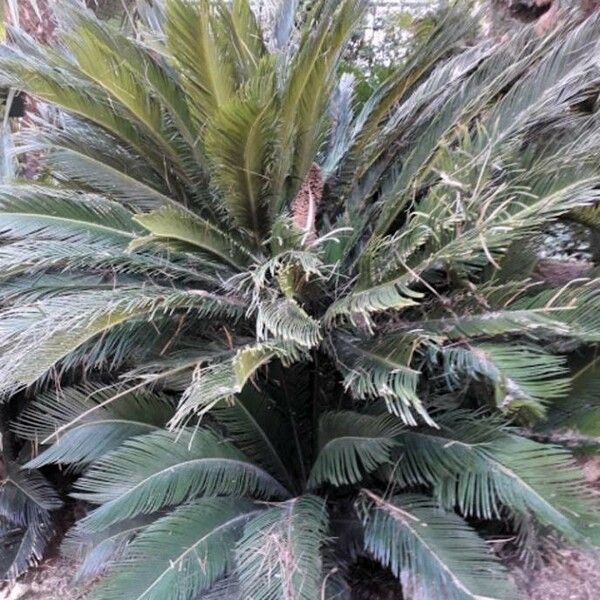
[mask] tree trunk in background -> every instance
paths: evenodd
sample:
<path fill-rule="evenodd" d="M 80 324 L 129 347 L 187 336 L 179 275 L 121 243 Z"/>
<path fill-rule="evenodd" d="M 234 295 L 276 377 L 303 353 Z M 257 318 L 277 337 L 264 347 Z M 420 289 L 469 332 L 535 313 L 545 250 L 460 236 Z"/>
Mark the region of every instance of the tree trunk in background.
<path fill-rule="evenodd" d="M 489 0 L 490 7 L 489 16 L 491 35 L 501 36 L 513 29 L 516 21 L 523 23 L 531 23 L 535 22 L 536 30 L 541 36 L 547 33 L 554 25 L 559 17 L 561 8 L 573 7 L 579 10 L 583 18 L 588 16 L 600 8 L 600 0 Z"/>
<path fill-rule="evenodd" d="M 87 6 L 93 10 L 100 19 L 109 19 L 115 17 L 122 16 L 134 6 L 136 0 L 85 0 Z"/>
<path fill-rule="evenodd" d="M 49 0 L 37 0 L 37 12 L 28 0 L 19 0 L 19 21 L 18 26 L 35 39 L 43 43 L 47 43 L 51 41 L 56 25 L 50 7 Z M 20 162 L 20 175 L 26 178 L 36 178 L 42 169 L 43 153 L 32 151 L 22 156 Z M 37 100 L 27 95 L 25 99 L 25 113 L 20 126 L 25 128 L 34 126 L 31 119 L 40 112 Z"/>
<path fill-rule="evenodd" d="M 37 0 L 37 6 L 39 13 L 30 4 L 27 0 L 20 0 L 19 5 L 19 26 L 30 35 L 40 42 L 47 43 L 51 40 L 55 27 L 55 23 L 52 17 L 49 2 L 49 0 Z"/>

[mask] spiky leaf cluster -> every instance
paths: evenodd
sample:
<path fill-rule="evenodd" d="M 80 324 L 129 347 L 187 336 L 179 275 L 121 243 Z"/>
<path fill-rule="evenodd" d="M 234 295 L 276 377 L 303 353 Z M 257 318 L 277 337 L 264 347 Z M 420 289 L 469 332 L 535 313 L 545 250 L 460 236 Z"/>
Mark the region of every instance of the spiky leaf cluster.
<path fill-rule="evenodd" d="M 531 238 L 566 214 L 587 214 L 600 198 L 600 132 L 598 114 L 600 17 L 577 23 L 566 20 L 546 39 L 525 28 L 508 40 L 472 42 L 477 16 L 461 2 L 440 14 L 430 33 L 360 108 L 353 101 L 351 78 L 338 72 L 343 49 L 365 10 L 366 0 L 318 0 L 305 17 L 296 19 L 285 2 L 274 23 L 263 29 L 247 1 L 165 0 L 146 8 L 147 24 L 128 36 L 72 2 L 61 3 L 61 30 L 53 47 L 40 46 L 17 30 L 0 50 L 0 83 L 22 89 L 57 108 L 56 115 L 20 136 L 20 151 L 44 150 L 49 173 L 37 182 L 11 182 L 0 187 L 0 358 L 0 383 L 6 399 L 25 391 L 31 400 L 13 427 L 18 437 L 41 445 L 27 469 L 61 465 L 78 475 L 71 494 L 95 507 L 69 532 L 65 550 L 85 555 L 81 577 L 102 575 L 91 596 L 99 600 L 280 599 L 348 598 L 348 570 L 357 555 L 368 555 L 429 597 L 510 599 L 516 596 L 509 579 L 476 530 L 477 520 L 532 520 L 578 543 L 597 539 L 597 510 L 568 451 L 524 437 L 521 426 L 546 417 L 558 404 L 574 425 L 582 412 L 565 399 L 583 381 L 594 382 L 595 362 L 572 378 L 573 356 L 588 353 L 600 339 L 600 282 L 596 273 L 563 287 L 536 278 Z M 579 397 L 580 405 L 598 400 L 593 394 Z"/>

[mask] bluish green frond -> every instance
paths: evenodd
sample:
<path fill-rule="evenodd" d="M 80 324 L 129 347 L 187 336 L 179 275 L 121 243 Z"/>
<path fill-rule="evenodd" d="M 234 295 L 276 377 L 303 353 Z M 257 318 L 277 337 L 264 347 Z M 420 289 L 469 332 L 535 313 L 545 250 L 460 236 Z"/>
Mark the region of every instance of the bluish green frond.
<path fill-rule="evenodd" d="M 318 439 L 319 449 L 309 477 L 309 486 L 315 488 L 326 482 L 339 486 L 356 483 L 382 465 L 392 461 L 391 451 L 397 444 L 394 438 L 402 428 L 402 423 L 396 418 L 388 414 L 377 416 L 366 415 L 350 411 L 324 413 L 319 422 L 319 435 Z"/>
<path fill-rule="evenodd" d="M 12 581 L 24 573 L 29 567 L 41 560 L 55 532 L 50 512 L 61 508 L 63 504 L 50 482 L 40 472 L 33 470 L 22 470 L 20 465 L 12 461 L 5 455 L 3 459 L 4 472 L 0 492 L 0 575 L 3 579 Z"/>
<path fill-rule="evenodd" d="M 200 429 L 196 431 L 186 430 L 176 433 L 160 431 L 126 441 L 120 448 L 106 455 L 96 462 L 77 483 L 74 496 L 92 503 L 101 505 L 80 522 L 82 529 L 89 532 L 99 531 L 120 521 L 141 514 L 150 514 L 166 506 L 176 505 L 196 496 L 239 495 L 247 494 L 262 497 L 285 497 L 289 494 L 272 476 L 250 461 L 238 450 L 208 430 Z"/>
<path fill-rule="evenodd" d="M 325 505 L 323 499 L 310 495 L 305 495 L 268 508 L 246 524 L 243 535 L 237 545 L 235 555 L 235 573 L 239 581 L 243 597 L 255 600 L 274 600 L 282 598 L 288 598 L 296 600 L 313 600 L 318 597 L 321 589 L 322 567 L 321 551 L 326 541 L 328 519 Z"/>
<path fill-rule="evenodd" d="M 331 324 L 338 320 L 346 318 L 353 323 L 359 323 L 363 321 L 370 323 L 370 315 L 388 310 L 400 310 L 418 305 L 418 301 L 423 297 L 422 293 L 414 291 L 404 285 L 392 283 L 372 287 L 368 289 L 358 289 L 332 303 L 329 307 L 324 318 L 326 323 Z"/>
<path fill-rule="evenodd" d="M 357 399 L 383 399 L 389 411 L 403 420 L 407 424 L 416 425 L 415 412 L 428 424 L 434 424 L 417 393 L 420 372 L 413 369 L 410 365 L 415 348 L 419 345 L 419 340 L 413 336 L 382 336 L 371 341 L 360 342 L 341 335 L 335 338 L 332 351 L 338 365 L 344 376 L 344 384 Z"/>
<path fill-rule="evenodd" d="M 571 539 L 580 540 L 589 535 L 595 536 L 598 525 L 594 516 L 593 502 L 589 496 L 582 473 L 574 465 L 571 455 L 563 449 L 551 445 L 538 443 L 504 430 L 497 420 L 469 415 L 463 412 L 438 418 L 439 431 L 406 431 L 397 438 L 402 448 L 401 453 L 403 459 L 397 463 L 393 476 L 403 485 L 427 484 L 432 486 L 434 495 L 442 505 L 451 508 L 457 506 L 463 515 L 489 519 L 498 518 L 503 505 L 516 513 L 531 514 L 542 523 L 559 531 Z"/>
<path fill-rule="evenodd" d="M 134 319 L 151 320 L 159 316 L 171 316 L 177 311 L 195 311 L 206 317 L 220 313 L 233 316 L 240 308 L 233 308 L 236 302 L 200 290 L 181 292 L 171 288 L 126 286 L 106 291 L 75 291 L 44 299 L 43 308 L 36 302 L 7 309 L 0 314 L 0 348 L 3 352 L 4 362 L 0 368 L 4 390 L 28 386 L 42 377 L 56 364 L 78 348 L 98 336 Z"/>
<path fill-rule="evenodd" d="M 553 310 L 553 318 L 557 321 L 565 324 L 568 328 L 567 337 L 583 343 L 593 344 L 600 342 L 600 279 L 597 272 L 592 271 L 589 278 L 584 279 L 576 286 L 577 282 L 572 282 L 570 286 L 547 289 L 535 295 L 520 297 L 511 304 L 517 309 L 538 310 L 549 307 Z"/>
<path fill-rule="evenodd" d="M 125 245 L 141 230 L 133 220 L 133 214 L 122 206 L 99 196 L 82 194 L 54 187 L 22 184 L 0 186 L 0 230 L 3 236 L 14 239 L 29 238 L 64 240 L 83 240 L 106 239 Z"/>
<path fill-rule="evenodd" d="M 546 334 L 559 335 L 567 335 L 570 331 L 568 326 L 556 318 L 556 314 L 551 307 L 536 307 L 532 309 L 520 309 L 516 306 L 508 310 L 486 311 L 476 314 L 467 314 L 419 321 L 416 330 L 424 335 L 442 340 L 457 341 L 468 339 L 494 337 L 510 334 L 531 334 L 542 335 Z M 411 327 L 400 327 L 398 336 L 406 335 L 403 330 L 409 331 L 415 329 L 411 323 Z"/>
<path fill-rule="evenodd" d="M 485 378 L 492 384 L 495 392 L 495 404 L 501 411 L 509 415 L 523 412 L 539 418 L 545 416 L 548 405 L 554 400 L 565 397 L 569 391 L 570 381 L 566 375 L 568 371 L 563 357 L 546 353 L 534 346 L 519 346 L 512 344 L 481 344 L 468 347 L 449 347 L 442 350 L 444 374 L 451 382 L 454 378 L 459 388 L 460 383 L 471 378 Z"/>
<path fill-rule="evenodd" d="M 125 597 L 129 600 L 182 600 L 198 597 L 199 593 L 209 588 L 231 568 L 233 551 L 236 539 L 241 535 L 245 524 L 262 512 L 261 508 L 247 500 L 239 498 L 216 498 L 212 499 L 199 499 L 180 507 L 146 527 L 128 546 L 122 558 L 118 559 L 106 578 L 92 592 L 91 597 L 95 600 L 120 600 Z"/>
<path fill-rule="evenodd" d="M 92 533 L 80 530 L 76 524 L 67 534 L 61 545 L 61 554 L 69 559 L 77 562 L 79 566 L 75 578 L 75 583 L 82 583 L 92 581 L 105 573 L 116 561 L 121 559 L 131 540 L 162 515 L 158 514 L 141 515 L 129 520 L 122 521 L 100 532 Z"/>
<path fill-rule="evenodd" d="M 560 44 L 555 44 L 552 48 L 536 67 L 519 79 L 506 95 L 492 109 L 486 119 L 489 130 L 499 137 L 527 131 L 540 119 L 550 119 L 556 114 L 560 114 L 574 97 L 583 91 L 587 85 L 593 86 L 599 77 L 595 68 L 594 45 L 597 54 L 600 29 L 600 20 L 596 15 L 568 31 L 562 38 Z"/>
<path fill-rule="evenodd" d="M 126 440 L 140 435 L 144 435 L 163 428 L 174 412 L 173 403 L 166 397 L 151 393 L 127 393 L 113 400 L 120 392 L 119 387 L 89 384 L 81 387 L 65 388 L 52 392 L 42 392 L 23 410 L 12 428 L 21 437 L 44 445 L 51 444 L 26 465 L 30 468 L 37 468 L 52 463 L 82 465 L 92 462 L 108 452 L 117 448 Z"/>
<path fill-rule="evenodd" d="M 447 61 L 452 68 L 445 71 L 446 63 L 442 63 L 438 73 L 429 76 L 420 87 L 416 86 L 442 57 L 448 55 L 457 46 L 463 43 L 466 34 L 471 33 L 476 26 L 475 15 L 466 15 L 457 3 L 443 16 L 435 29 L 426 40 L 411 51 L 408 57 L 367 100 L 353 123 L 347 146 L 337 152 L 338 157 L 329 163 L 329 171 L 341 161 L 340 175 L 342 190 L 353 180 L 358 181 L 373 164 L 389 144 L 381 143 L 382 129 L 380 125 L 392 114 L 391 122 L 385 125 L 387 131 L 395 130 L 393 139 L 404 133 L 418 113 L 411 113 L 415 108 L 428 109 L 436 96 L 444 96 L 454 79 L 463 79 L 472 67 L 478 64 L 485 55 L 479 48 L 474 64 L 464 59 L 472 59 L 472 53 L 463 52 L 454 60 Z"/>
<path fill-rule="evenodd" d="M 293 434 L 290 425 L 278 406 L 276 400 L 250 386 L 246 386 L 242 392 L 215 405 L 210 414 L 221 424 L 226 428 L 227 434 L 242 451 L 287 485 L 293 485 L 290 465 L 286 464 L 287 446 Z"/>
<path fill-rule="evenodd" d="M 505 569 L 491 553 L 484 541 L 456 514 L 443 511 L 427 497 L 407 494 L 387 499 L 365 490 L 364 494 L 367 504 L 364 510 L 365 534 L 365 547 L 380 562 L 391 569 L 396 577 L 405 576 L 415 590 L 430 597 L 445 597 L 452 600 L 481 599 L 513 600 L 517 593 Z"/>
<path fill-rule="evenodd" d="M 278 299 L 273 301 L 259 302 L 257 313 L 257 330 L 259 334 L 259 339 L 269 339 L 270 336 L 305 347 L 310 348 L 318 345 L 322 338 L 320 323 L 313 318 L 293 299 Z"/>

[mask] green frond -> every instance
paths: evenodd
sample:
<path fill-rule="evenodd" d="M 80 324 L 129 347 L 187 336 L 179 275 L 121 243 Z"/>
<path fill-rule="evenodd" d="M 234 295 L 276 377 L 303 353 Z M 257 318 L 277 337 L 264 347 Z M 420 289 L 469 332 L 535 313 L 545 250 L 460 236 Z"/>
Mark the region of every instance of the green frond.
<path fill-rule="evenodd" d="M 420 372 L 411 368 L 410 363 L 418 341 L 414 336 L 382 336 L 369 341 L 362 342 L 340 335 L 334 339 L 332 353 L 344 376 L 344 385 L 358 399 L 383 399 L 389 412 L 399 417 L 408 425 L 417 425 L 414 412 L 429 425 L 435 425 L 417 393 Z"/>
<path fill-rule="evenodd" d="M 160 431 L 126 441 L 120 448 L 106 455 L 96 462 L 77 483 L 74 497 L 96 504 L 101 505 L 80 522 L 83 531 L 100 531 L 122 520 L 129 519 L 140 514 L 150 514 L 164 507 L 179 504 L 196 496 L 241 495 L 283 498 L 290 495 L 273 477 L 246 458 L 241 452 L 205 428 L 196 431 L 186 430 L 176 433 Z"/>
<path fill-rule="evenodd" d="M 565 335 L 573 342 L 592 344 L 600 342 L 600 278 L 595 270 L 590 272 L 589 277 L 580 282 L 574 281 L 568 286 L 546 289 L 536 295 L 520 297 L 511 304 L 515 309 L 538 310 L 549 307 L 553 310 L 553 317 L 557 322 L 564 323 L 567 328 Z"/>
<path fill-rule="evenodd" d="M 0 313 L 0 348 L 4 351 L 5 361 L 0 369 L 4 390 L 16 389 L 33 384 L 62 360 L 80 347 L 94 338 L 134 319 L 150 321 L 159 316 L 171 316 L 177 311 L 199 311 L 198 314 L 208 317 L 219 313 L 232 315 L 238 312 L 234 301 L 199 290 L 179 292 L 170 288 L 129 286 L 106 291 L 75 291 L 47 298 L 43 301 L 43 310 L 38 302 L 9 308 Z"/>
<path fill-rule="evenodd" d="M 241 536 L 244 525 L 263 511 L 250 501 L 240 498 L 198 499 L 178 508 L 168 515 L 147 526 L 128 546 L 123 555 L 110 570 L 109 574 L 92 592 L 91 597 L 95 600 L 119 600 L 125 597 L 129 600 L 163 600 L 167 598 L 180 600 L 197 596 L 201 592 L 211 587 L 231 566 L 236 539 Z"/>
<path fill-rule="evenodd" d="M 372 416 L 350 411 L 327 412 L 320 418 L 318 440 L 319 449 L 310 474 L 308 483 L 309 487 L 316 488 L 326 482 L 339 486 L 353 484 L 361 480 L 367 474 L 372 472 L 382 465 L 392 461 L 391 450 L 398 444 L 393 438 L 402 430 L 402 423 L 390 415 Z"/>
<path fill-rule="evenodd" d="M 74 64 L 54 49 L 34 42 L 22 33 L 12 30 L 13 46 L 4 46 L 0 51 L 0 74 L 11 86 L 29 93 L 33 96 L 57 106 L 70 113 L 88 120 L 108 131 L 134 149 L 139 156 L 144 156 L 159 171 L 164 162 L 156 148 L 152 148 L 148 139 L 135 120 L 115 102 L 110 103 L 110 98 L 106 91 L 84 77 Z"/>
<path fill-rule="evenodd" d="M 257 329 L 259 339 L 269 339 L 269 336 L 308 348 L 316 347 L 320 342 L 323 335 L 318 321 L 313 318 L 293 299 L 278 299 L 270 302 L 259 302 L 257 313 Z"/>
<path fill-rule="evenodd" d="M 496 96 L 530 67 L 543 52 L 542 42 L 532 40 L 531 34 L 527 31 L 511 38 L 493 52 L 479 64 L 477 69 L 470 73 L 453 93 L 444 97 L 444 102 L 440 105 L 432 119 L 416 123 L 420 126 L 412 128 L 410 132 L 419 143 L 408 148 L 410 153 L 402 163 L 401 169 L 386 192 L 381 204 L 381 210 L 374 233 L 379 236 L 385 235 L 411 199 L 411 191 L 417 188 L 430 172 L 437 152 L 457 136 L 462 124 L 467 122 L 480 112 Z"/>
<path fill-rule="evenodd" d="M 15 239 L 32 238 L 63 240 L 83 239 L 81 240 L 106 239 L 126 245 L 141 229 L 133 220 L 133 214 L 122 206 L 99 196 L 83 194 L 54 187 L 25 184 L 0 186 L 0 229 L 3 236 Z"/>
<path fill-rule="evenodd" d="M 188 107 L 198 129 L 204 127 L 213 114 L 234 95 L 234 80 L 232 66 L 221 53 L 213 33 L 215 26 L 213 22 L 216 17 L 214 9 L 207 0 L 192 2 L 168 0 L 166 4 L 165 16 L 166 44 L 175 64 L 179 67 L 181 74 L 181 83 L 189 99 Z"/>
<path fill-rule="evenodd" d="M 43 284 L 44 273 L 62 273 L 55 276 L 54 293 L 73 291 L 72 277 L 85 271 L 101 276 L 105 275 L 107 271 L 116 276 L 121 276 L 123 282 L 131 282 L 133 276 L 171 280 L 175 277 L 180 277 L 183 282 L 215 287 L 220 287 L 221 281 L 218 277 L 224 267 L 201 256 L 192 257 L 181 252 L 162 247 L 153 252 L 148 250 L 129 251 L 127 246 L 121 242 L 105 237 L 101 239 L 33 240 L 24 239 L 0 245 L 0 266 L 7 291 L 14 292 L 19 286 L 18 281 L 24 282 L 28 277 L 41 284 L 39 292 L 47 288 Z M 82 276 L 82 288 L 89 288 L 89 285 Z M 36 285 L 31 286 L 31 295 L 35 296 Z M 104 284 L 97 287 L 114 288 L 114 285 Z M 58 280 L 65 282 L 64 287 Z"/>
<path fill-rule="evenodd" d="M 482 311 L 478 314 L 466 314 L 419 321 L 416 330 L 423 335 L 441 340 L 458 341 L 469 339 L 495 337 L 510 334 L 533 334 L 542 336 L 553 335 L 568 335 L 570 331 L 569 327 L 563 322 L 556 318 L 556 313 L 551 306 L 537 305 L 529 309 L 516 306 L 503 310 Z M 412 323 L 409 327 L 399 327 L 397 335 L 402 338 L 410 331 L 415 329 Z"/>
<path fill-rule="evenodd" d="M 124 114 L 137 124 L 140 129 L 176 166 L 183 161 L 163 114 L 163 105 L 168 105 L 171 116 L 175 118 L 178 124 L 187 135 L 187 139 L 193 144 L 194 132 L 183 97 L 174 79 L 152 59 L 151 55 L 95 17 L 88 11 L 69 11 L 65 19 L 67 23 L 61 38 L 74 64 L 71 70 L 76 70 L 78 76 L 96 86 L 108 95 L 109 100 L 123 108 Z M 180 165 L 179 170 L 183 176 L 186 169 Z"/>
<path fill-rule="evenodd" d="M 82 530 L 76 525 L 69 530 L 61 545 L 61 554 L 67 558 L 78 563 L 78 567 L 75 578 L 75 583 L 86 583 L 92 581 L 105 573 L 116 561 L 121 559 L 126 549 L 135 536 L 156 520 L 162 513 L 146 515 L 141 515 L 129 520 L 122 521 L 100 532 L 91 533 Z"/>
<path fill-rule="evenodd" d="M 589 53 L 591 47 L 597 48 L 600 20 L 597 15 L 584 21 L 575 28 L 567 23 L 559 44 L 554 44 L 536 67 L 517 80 L 504 97 L 495 105 L 486 118 L 490 130 L 499 138 L 530 131 L 539 119 L 549 120 L 556 114 L 560 114 L 578 94 L 582 93 L 588 86 L 592 87 L 599 80 L 594 68 L 594 52 Z M 549 43 L 548 38 L 541 43 Z"/>
<path fill-rule="evenodd" d="M 321 1 L 316 4 L 306 25 L 297 52 L 285 62 L 290 74 L 284 82 L 280 101 L 279 128 L 276 145 L 277 163 L 273 181 L 273 214 L 279 214 L 293 198 L 300 187 L 315 157 L 324 136 L 323 116 L 326 111 L 326 100 L 333 86 L 333 80 L 342 51 L 351 31 L 364 12 L 366 5 L 365 0 L 343 0 L 337 3 Z"/>
<path fill-rule="evenodd" d="M 183 394 L 176 413 L 171 422 L 171 427 L 177 427 L 185 423 L 194 415 L 204 415 L 220 402 L 228 399 L 241 392 L 248 381 L 260 367 L 268 363 L 276 357 L 288 362 L 294 362 L 301 354 L 301 350 L 289 343 L 281 342 L 266 342 L 253 345 L 248 345 L 238 350 L 229 358 L 223 361 L 205 365 L 200 364 L 196 369 L 192 382 Z"/>
<path fill-rule="evenodd" d="M 21 413 L 13 426 L 13 431 L 22 438 L 46 445 L 52 444 L 27 463 L 27 468 L 36 468 L 54 463 L 81 466 L 94 461 L 110 451 L 117 448 L 128 439 L 162 429 L 174 412 L 172 402 L 165 397 L 153 393 L 133 392 L 123 394 L 117 387 L 95 384 L 90 384 L 79 387 L 65 388 L 58 391 L 40 393 Z"/>
<path fill-rule="evenodd" d="M 540 424 L 539 428 L 544 431 L 552 431 L 558 429 L 574 430 L 582 435 L 595 439 L 600 437 L 600 360 L 599 356 L 595 356 L 579 368 L 572 376 L 571 381 L 572 385 L 568 395 L 559 399 L 555 399 L 548 411 L 548 417 L 546 422 Z"/>
<path fill-rule="evenodd" d="M 596 535 L 597 521 L 582 473 L 574 465 L 571 455 L 559 447 L 535 442 L 504 430 L 497 420 L 470 416 L 463 411 L 436 419 L 441 430 L 420 431 L 404 431 L 397 439 L 401 447 L 402 460 L 397 463 L 394 475 L 402 485 L 428 484 L 432 486 L 434 495 L 442 505 L 451 508 L 456 506 L 466 516 L 490 519 L 498 518 L 503 506 L 518 514 L 530 514 L 543 524 L 559 531 L 574 541 Z"/>
<path fill-rule="evenodd" d="M 235 573 L 239 581 L 243 597 L 255 600 L 273 600 L 277 598 L 294 598 L 300 600 L 312 600 L 319 597 L 321 588 L 322 570 L 321 550 L 326 541 L 328 519 L 325 505 L 323 499 L 310 495 L 305 495 L 268 508 L 248 522 L 244 528 L 244 533 L 237 545 L 235 555 Z"/>
<path fill-rule="evenodd" d="M 407 494 L 386 499 L 369 491 L 364 491 L 365 548 L 380 562 L 391 569 L 396 577 L 405 576 L 415 591 L 433 597 L 445 597 L 453 600 L 480 599 L 508 600 L 516 597 L 517 593 L 505 569 L 491 553 L 484 541 L 459 517 L 453 513 L 443 511 L 427 497 Z"/>
<path fill-rule="evenodd" d="M 276 401 L 269 396 L 257 390 L 252 386 L 246 386 L 241 393 L 219 403 L 211 410 L 210 415 L 226 428 L 227 435 L 232 438 L 236 446 L 271 473 L 279 480 L 294 487 L 290 466 L 285 459 L 289 442 L 293 434 L 285 416 L 281 414 Z"/>
<path fill-rule="evenodd" d="M 242 97 L 236 97 L 225 103 L 221 103 L 214 113 L 208 124 L 204 137 L 205 152 L 211 163 L 213 182 L 221 191 L 225 205 L 239 226 L 251 233 L 258 240 L 265 239 L 269 229 L 267 198 L 269 178 L 267 172 L 267 161 L 272 151 L 275 115 L 272 107 L 273 77 L 262 76 L 253 89 L 249 89 Z"/>
<path fill-rule="evenodd" d="M 55 532 L 50 512 L 61 508 L 63 504 L 50 482 L 37 470 L 22 470 L 21 466 L 7 457 L 5 452 L 3 459 L 3 479 L 0 489 L 0 575 L 3 579 L 12 581 L 21 575 L 31 566 L 41 560 Z"/>
<path fill-rule="evenodd" d="M 157 211 L 143 214 L 138 214 L 133 217 L 134 221 L 150 233 L 153 239 L 162 240 L 177 240 L 192 245 L 217 257 L 225 263 L 241 270 L 248 263 L 251 256 L 244 246 L 208 220 L 192 213 L 182 211 L 175 208 L 163 208 Z M 145 242 L 143 237 L 140 242 Z M 137 244 L 137 239 L 132 243 Z"/>
<path fill-rule="evenodd" d="M 416 86 L 441 59 L 464 41 L 465 35 L 471 33 L 476 27 L 475 15 L 466 15 L 458 3 L 454 4 L 442 18 L 430 36 L 413 50 L 408 57 L 367 100 L 354 121 L 345 147 L 338 149 L 328 166 L 328 171 L 332 171 L 341 163 L 340 181 L 343 190 L 352 181 L 358 181 L 375 163 L 390 143 L 381 143 L 382 128 L 381 124 L 385 123 L 385 131 L 395 140 L 406 130 L 398 125 L 410 125 L 418 113 L 409 113 L 410 109 L 429 109 L 429 103 L 433 104 L 437 96 L 444 96 L 454 79 L 462 79 L 472 66 L 476 66 L 485 56 L 485 51 L 477 50 L 475 62 L 465 64 L 465 58 L 473 59 L 469 52 L 461 52 L 456 60 L 451 60 L 437 68 L 445 69 L 446 64 L 451 65 L 450 72 L 435 73 L 427 78 L 421 86 Z M 392 114 L 389 123 L 384 122 Z"/>
<path fill-rule="evenodd" d="M 56 510 L 64 506 L 57 493 L 47 479 L 39 472 L 35 470 L 23 469 L 18 463 L 6 460 L 6 473 L 3 479 L 1 490 L 1 507 L 2 515 L 18 525 L 25 526 L 32 520 L 39 516 L 40 512 Z"/>
<path fill-rule="evenodd" d="M 220 21 L 214 24 L 222 27 L 222 42 L 221 51 L 231 53 L 230 63 L 234 65 L 234 72 L 239 82 L 247 81 L 255 72 L 259 63 L 266 53 L 265 41 L 260 26 L 248 0 L 233 0 L 230 7 L 221 2 L 218 6 Z"/>
<path fill-rule="evenodd" d="M 532 346 L 519 346 L 512 344 L 481 344 L 467 348 L 453 347 L 442 349 L 445 375 L 451 379 L 456 378 L 460 381 L 473 377 L 477 379 L 484 376 L 493 386 L 496 406 L 506 414 L 530 413 L 539 418 L 544 416 L 550 403 L 567 395 L 570 384 L 564 358 L 543 352 L 540 348 Z"/>
<path fill-rule="evenodd" d="M 418 305 L 418 301 L 422 298 L 423 294 L 410 289 L 406 286 L 392 283 L 375 286 L 368 289 L 358 289 L 332 303 L 327 310 L 324 319 L 326 324 L 332 324 L 337 321 L 347 319 L 354 324 L 364 321 L 370 324 L 370 314 L 379 313 L 392 309 L 398 311 Z"/>

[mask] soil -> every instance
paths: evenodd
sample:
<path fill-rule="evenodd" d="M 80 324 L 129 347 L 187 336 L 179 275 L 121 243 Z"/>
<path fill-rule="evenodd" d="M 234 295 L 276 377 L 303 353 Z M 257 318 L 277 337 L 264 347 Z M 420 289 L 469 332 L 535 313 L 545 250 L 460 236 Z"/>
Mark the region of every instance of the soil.
<path fill-rule="evenodd" d="M 72 581 L 76 571 L 76 566 L 73 562 L 58 558 L 53 558 L 45 561 L 38 567 L 29 571 L 21 580 L 12 584 L 6 584 L 0 590 L 0 600 L 81 600 L 85 599 L 85 594 L 75 590 Z"/>

